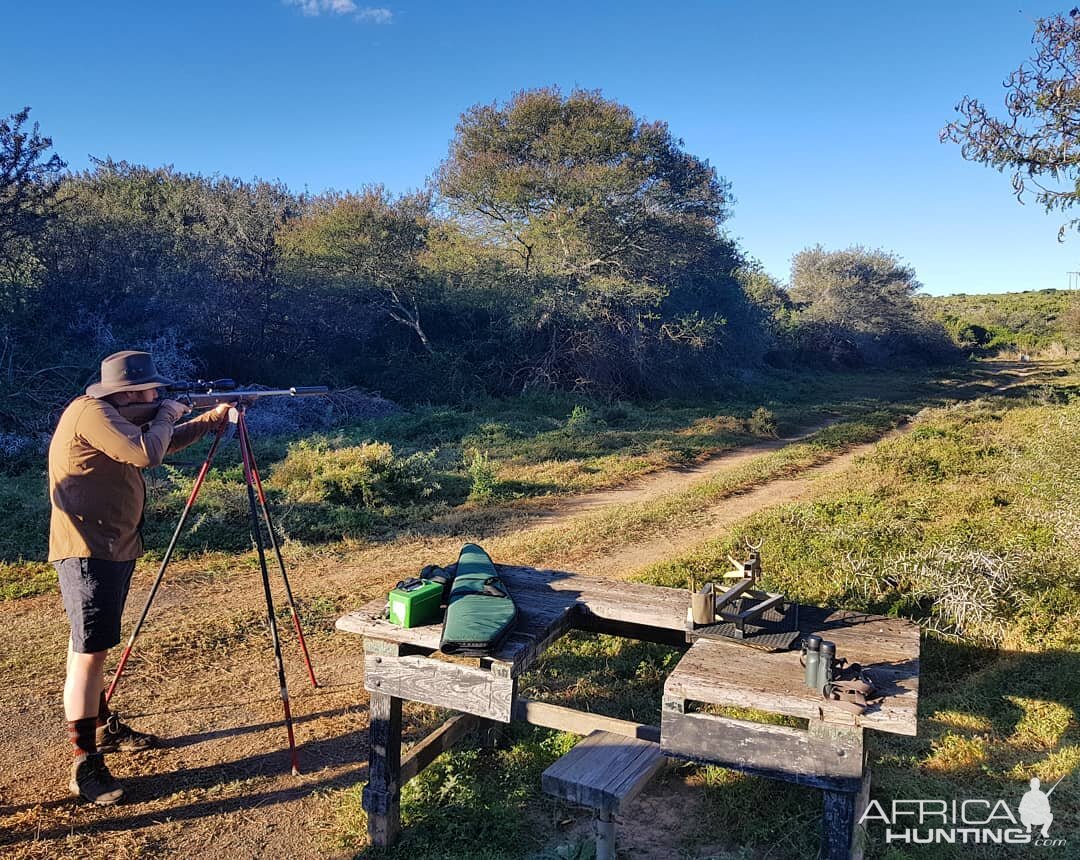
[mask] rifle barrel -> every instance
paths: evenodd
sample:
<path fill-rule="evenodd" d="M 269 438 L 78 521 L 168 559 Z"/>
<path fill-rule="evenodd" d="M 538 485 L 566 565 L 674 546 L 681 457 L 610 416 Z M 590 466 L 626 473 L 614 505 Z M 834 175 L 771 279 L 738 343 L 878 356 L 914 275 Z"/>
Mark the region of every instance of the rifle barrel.
<path fill-rule="evenodd" d="M 321 396 L 329 394 L 329 388 L 325 386 L 306 386 L 283 389 L 236 389 L 217 392 L 185 394 L 177 398 L 186 402 L 193 408 L 208 408 L 221 404 L 242 402 L 247 403 L 266 397 L 278 397 L 282 396 L 299 397 Z"/>

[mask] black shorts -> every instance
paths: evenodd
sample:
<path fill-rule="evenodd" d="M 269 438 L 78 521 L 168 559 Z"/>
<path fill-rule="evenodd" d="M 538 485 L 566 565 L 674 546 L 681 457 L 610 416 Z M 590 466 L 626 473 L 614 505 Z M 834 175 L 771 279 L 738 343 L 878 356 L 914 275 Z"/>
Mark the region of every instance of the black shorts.
<path fill-rule="evenodd" d="M 55 561 L 64 607 L 69 619 L 73 649 L 76 653 L 93 653 L 107 650 L 120 642 L 121 619 L 136 561 L 112 561 L 76 557 Z"/>

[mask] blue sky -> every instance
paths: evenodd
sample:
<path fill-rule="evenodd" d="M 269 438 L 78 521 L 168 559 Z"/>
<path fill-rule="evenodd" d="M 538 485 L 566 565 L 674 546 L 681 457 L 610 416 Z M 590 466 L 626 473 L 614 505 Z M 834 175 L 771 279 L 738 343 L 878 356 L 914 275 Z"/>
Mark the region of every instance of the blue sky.
<path fill-rule="evenodd" d="M 736 201 L 728 229 L 773 274 L 786 281 L 792 254 L 811 245 L 883 247 L 905 258 L 931 294 L 1064 288 L 1068 271 L 1080 270 L 1080 236 L 1057 243 L 1060 218 L 1014 200 L 1007 175 L 961 160 L 957 146 L 940 144 L 937 135 L 965 93 L 1001 106 L 1003 78 L 1029 55 L 1034 19 L 1070 8 L 1023 2 L 667 2 L 440 2 L 361 0 L 231 0 L 170 3 L 38 1 L 5 3 L 5 50 L 0 55 L 0 114 L 27 106 L 73 169 L 88 167 L 90 154 L 208 174 L 279 179 L 295 190 L 351 189 L 378 182 L 397 192 L 421 186 L 444 157 L 459 114 L 472 104 L 506 100 L 516 90 L 546 85 L 599 89 L 647 119 L 664 119 L 690 152 L 707 159 L 732 183 Z"/>

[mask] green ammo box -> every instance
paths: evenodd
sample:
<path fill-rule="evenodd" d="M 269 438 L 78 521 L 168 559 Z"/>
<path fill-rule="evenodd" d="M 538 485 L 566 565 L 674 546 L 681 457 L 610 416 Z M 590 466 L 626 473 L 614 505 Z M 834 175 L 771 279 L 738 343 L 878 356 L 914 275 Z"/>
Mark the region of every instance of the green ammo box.
<path fill-rule="evenodd" d="M 411 580 L 390 591 L 388 599 L 389 609 L 389 621 L 405 628 L 417 627 L 436 621 L 440 618 L 440 611 L 443 592 L 443 584 L 426 580 Z"/>

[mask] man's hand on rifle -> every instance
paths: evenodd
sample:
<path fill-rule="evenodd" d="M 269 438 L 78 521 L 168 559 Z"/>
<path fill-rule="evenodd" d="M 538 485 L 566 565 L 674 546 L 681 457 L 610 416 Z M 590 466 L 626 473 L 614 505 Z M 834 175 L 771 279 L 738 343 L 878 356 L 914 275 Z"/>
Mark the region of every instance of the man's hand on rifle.
<path fill-rule="evenodd" d="M 206 420 L 210 425 L 213 432 L 218 432 L 228 423 L 231 404 L 225 403 L 221 403 L 208 412 Z"/>
<path fill-rule="evenodd" d="M 176 400 L 166 399 L 161 401 L 157 414 L 160 416 L 164 415 L 170 422 L 174 424 L 182 417 L 190 412 L 191 408 L 185 404 Z"/>

